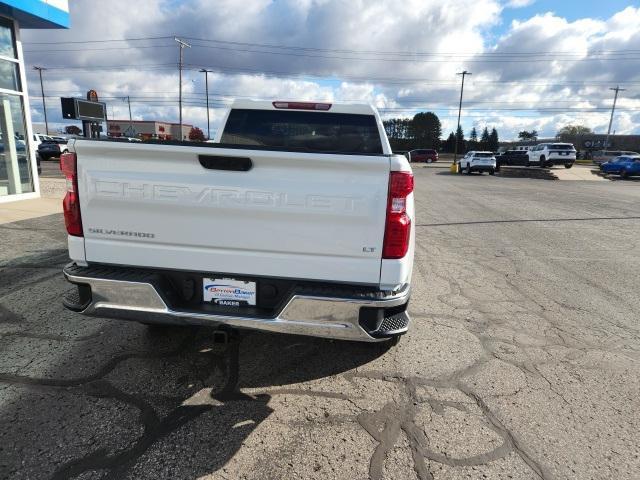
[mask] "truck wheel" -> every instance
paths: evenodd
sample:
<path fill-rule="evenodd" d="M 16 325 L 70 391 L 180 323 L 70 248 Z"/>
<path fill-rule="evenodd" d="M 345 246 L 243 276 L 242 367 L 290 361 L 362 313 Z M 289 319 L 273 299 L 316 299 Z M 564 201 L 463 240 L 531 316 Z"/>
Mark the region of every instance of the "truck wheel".
<path fill-rule="evenodd" d="M 428 158 L 426 161 L 426 163 L 430 163 L 428 164 L 432 163 L 432 159 Z"/>
<path fill-rule="evenodd" d="M 545 168 L 546 164 L 545 163 L 545 157 L 543 156 L 541 156 L 539 162 L 540 169 L 541 168 Z"/>
<path fill-rule="evenodd" d="M 466 174 L 469 175 L 471 174 L 471 169 L 470 164 L 467 163 L 465 171 Z"/>
<path fill-rule="evenodd" d="M 573 164 L 571 162 L 570 164 L 566 164 L 564 165 L 566 169 L 568 169 L 572 168 Z"/>

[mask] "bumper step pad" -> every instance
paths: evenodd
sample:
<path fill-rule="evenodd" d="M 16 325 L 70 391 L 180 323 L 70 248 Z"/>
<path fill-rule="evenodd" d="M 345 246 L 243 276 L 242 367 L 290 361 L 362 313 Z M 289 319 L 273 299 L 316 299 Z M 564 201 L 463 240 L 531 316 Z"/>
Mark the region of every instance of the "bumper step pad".
<path fill-rule="evenodd" d="M 386 337 L 399 335 L 405 333 L 408 329 L 410 319 L 405 311 L 398 313 L 384 318 L 378 329 L 371 333 L 372 336 L 377 337 Z"/>

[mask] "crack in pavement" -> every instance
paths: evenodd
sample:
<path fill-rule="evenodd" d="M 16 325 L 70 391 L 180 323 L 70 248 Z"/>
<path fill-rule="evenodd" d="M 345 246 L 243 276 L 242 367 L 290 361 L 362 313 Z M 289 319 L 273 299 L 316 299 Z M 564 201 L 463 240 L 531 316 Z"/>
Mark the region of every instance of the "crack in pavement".
<path fill-rule="evenodd" d="M 164 352 L 142 352 L 122 354 L 112 358 L 95 373 L 87 376 L 67 380 L 59 379 L 36 378 L 14 375 L 0 374 L 0 382 L 41 387 L 74 387 L 74 391 L 99 398 L 111 399 L 132 406 L 140 411 L 139 420 L 145 432 L 127 448 L 111 453 L 103 448 L 99 448 L 81 457 L 66 462 L 56 470 L 51 478 L 55 480 L 60 480 L 73 478 L 85 472 L 96 470 L 104 470 L 108 472 L 102 479 L 114 480 L 122 478 L 147 450 L 155 443 L 214 407 L 210 405 L 178 405 L 160 419 L 149 402 L 141 395 L 128 394 L 103 378 L 123 361 L 134 358 L 167 358 L 196 353 L 207 357 L 206 365 L 200 365 L 200 370 L 193 372 L 197 375 L 224 366 L 227 372 L 227 380 L 223 388 L 216 396 L 227 401 L 253 399 L 236 392 L 238 377 L 238 346 L 231 346 L 229 356 L 224 356 L 210 350 L 204 352 L 199 351 L 195 332 L 185 338 L 177 348 Z"/>

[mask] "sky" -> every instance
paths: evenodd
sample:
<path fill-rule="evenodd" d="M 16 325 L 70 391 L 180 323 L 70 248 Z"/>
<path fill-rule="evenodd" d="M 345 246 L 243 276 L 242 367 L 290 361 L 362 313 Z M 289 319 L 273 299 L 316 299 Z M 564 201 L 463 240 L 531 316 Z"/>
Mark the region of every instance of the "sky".
<path fill-rule="evenodd" d="M 613 97 L 612 87 L 621 86 L 612 130 L 622 134 L 640 134 L 640 2 L 623 1 L 477 0 L 192 0 L 188 1 L 130 0 L 70 0 L 71 28 L 67 30 L 22 30 L 33 122 L 44 121 L 38 78 L 32 66 L 46 67 L 43 76 L 49 122 L 57 128 L 70 123 L 61 119 L 59 96 L 84 96 L 89 89 L 95 89 L 106 104 L 109 118 L 128 119 L 128 95 L 134 120 L 178 121 L 178 47 L 174 35 L 192 45 L 184 50 L 183 92 L 184 96 L 183 121 L 207 130 L 204 68 L 211 71 L 208 77 L 212 137 L 233 98 L 370 102 L 378 108 L 383 118 L 410 117 L 419 111 L 434 111 L 443 123 L 443 138 L 456 127 L 461 77 L 456 73 L 466 70 L 472 73 L 465 81 L 461 124 L 466 135 L 471 129 L 496 128 L 502 140 L 515 139 L 519 131 L 536 129 L 542 137 L 551 137 L 566 124 L 584 124 L 597 133 L 606 133 Z"/>

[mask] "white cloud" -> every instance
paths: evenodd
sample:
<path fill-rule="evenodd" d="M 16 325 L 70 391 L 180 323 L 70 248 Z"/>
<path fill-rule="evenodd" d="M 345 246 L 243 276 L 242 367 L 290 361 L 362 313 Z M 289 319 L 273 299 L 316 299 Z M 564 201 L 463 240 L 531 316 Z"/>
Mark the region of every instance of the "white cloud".
<path fill-rule="evenodd" d="M 505 6 L 508 8 L 520 8 L 528 6 L 534 4 L 536 0 L 510 0 L 506 2 Z"/>
<path fill-rule="evenodd" d="M 438 0 L 378 1 L 299 0 L 195 1 L 177 2 L 113 0 L 109 2 L 71 1 L 72 28 L 68 31 L 23 31 L 27 63 L 54 67 L 45 72 L 45 87 L 49 95 L 83 95 L 90 87 L 98 90 L 115 116 L 129 116 L 123 96 L 132 96 L 133 117 L 177 121 L 177 46 L 171 36 L 191 37 L 192 49 L 185 49 L 184 121 L 206 127 L 203 75 L 198 68 L 210 67 L 209 84 L 214 125 L 222 118 L 222 108 L 235 96 L 313 100 L 366 100 L 383 109 L 384 116 L 410 116 L 417 110 L 438 110 L 445 134 L 455 127 L 461 68 L 473 71 L 465 86 L 463 125 L 466 133 L 474 126 L 497 126 L 502 138 L 514 138 L 519 130 L 535 128 L 552 136 L 559 124 L 580 122 L 597 129 L 605 128 L 612 95 L 608 88 L 617 82 L 634 82 L 620 99 L 615 129 L 619 132 L 638 132 L 640 123 L 640 100 L 632 98 L 633 85 L 640 85 L 640 69 L 632 54 L 619 54 L 617 61 L 598 59 L 598 51 L 640 50 L 640 8 L 629 7 L 606 20 L 582 19 L 571 22 L 552 13 L 541 13 L 523 21 L 514 21 L 496 41 L 491 30 L 499 24 L 502 8 L 523 6 L 526 1 L 466 0 L 443 2 Z M 59 45 L 54 42 L 155 37 L 155 39 L 114 43 L 82 43 Z M 48 100 L 50 118 L 61 122 L 57 97 Z M 34 121 L 42 120 L 40 103 L 37 97 L 31 98 Z M 28 71 L 32 93 L 37 91 L 36 77 Z M 217 39 L 236 43 L 210 43 L 196 39 Z M 109 64 L 128 68 L 101 69 Z M 72 67 L 66 70 L 55 70 L 56 65 Z"/>

